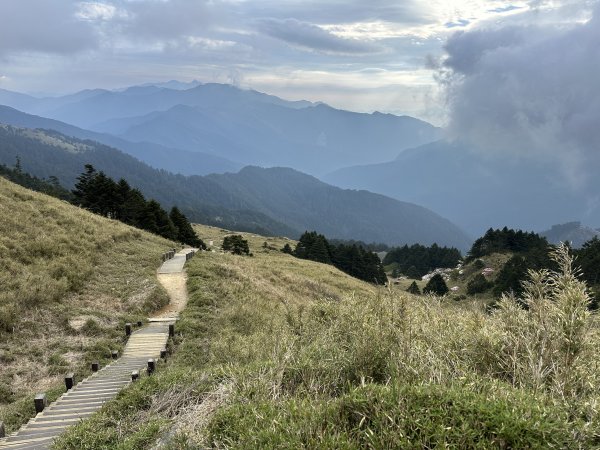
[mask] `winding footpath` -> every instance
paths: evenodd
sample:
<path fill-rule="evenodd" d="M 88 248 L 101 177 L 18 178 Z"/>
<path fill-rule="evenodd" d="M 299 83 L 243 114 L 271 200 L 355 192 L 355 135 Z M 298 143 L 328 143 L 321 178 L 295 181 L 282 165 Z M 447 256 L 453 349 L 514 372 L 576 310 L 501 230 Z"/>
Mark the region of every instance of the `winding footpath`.
<path fill-rule="evenodd" d="M 179 252 L 172 258 L 163 263 L 157 272 L 158 279 L 167 291 L 171 300 L 170 304 L 149 318 L 149 324 L 131 334 L 121 357 L 84 380 L 65 393 L 56 401 L 39 413 L 18 431 L 0 440 L 0 449 L 20 450 L 39 449 L 49 449 L 53 440 L 69 427 L 97 412 L 104 403 L 116 397 L 117 393 L 131 382 L 133 371 L 141 371 L 146 368 L 149 359 L 157 360 L 167 343 L 169 335 L 169 325 L 174 324 L 180 311 L 184 308 L 187 301 L 186 276 L 183 270 L 187 255 L 193 249 L 186 249 Z"/>

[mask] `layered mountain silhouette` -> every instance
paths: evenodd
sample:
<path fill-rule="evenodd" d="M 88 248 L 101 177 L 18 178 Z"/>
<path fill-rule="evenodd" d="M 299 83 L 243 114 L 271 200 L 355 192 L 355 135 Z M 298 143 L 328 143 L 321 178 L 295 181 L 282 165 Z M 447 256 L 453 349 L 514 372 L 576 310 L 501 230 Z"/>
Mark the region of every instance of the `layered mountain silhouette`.
<path fill-rule="evenodd" d="M 474 235 L 481 235 L 485 230 L 504 226 L 532 230 L 540 230 L 548 228 L 550 224 L 563 223 L 576 217 L 593 224 L 600 223 L 600 205 L 598 195 L 600 184 L 597 178 L 590 178 L 585 185 L 577 187 L 567 181 L 560 167 L 550 161 L 543 161 L 524 157 L 512 158 L 482 153 L 458 141 L 450 142 L 443 140 L 401 152 L 394 160 L 385 163 L 350 167 L 339 170 L 322 177 L 324 181 L 343 188 L 364 189 L 419 204 L 438 212 Z"/>
<path fill-rule="evenodd" d="M 202 84 L 189 89 L 171 89 L 154 85 L 133 87 L 120 91 L 92 90 L 80 92 L 69 96 L 41 99 L 0 90 L 0 103 L 31 114 L 39 115 L 102 133 L 108 133 L 132 142 L 146 142 L 184 151 L 205 153 L 245 165 L 274 166 L 287 166 L 313 174 L 322 174 L 345 166 L 386 161 L 394 156 L 401 150 L 433 141 L 440 136 L 440 130 L 427 123 L 411 117 L 377 113 L 369 114 L 354 113 L 304 101 L 292 102 L 273 96 L 222 84 Z"/>
<path fill-rule="evenodd" d="M 202 175 L 213 173 L 234 172 L 240 169 L 243 165 L 214 155 L 200 152 L 192 152 L 171 148 L 157 144 L 143 141 L 133 142 L 108 134 L 87 130 L 59 121 L 25 113 L 7 106 L 0 105 L 0 123 L 8 124 L 20 127 L 35 128 L 54 130 L 66 135 L 80 139 L 89 139 L 118 149 L 137 158 L 155 168 L 167 170 L 171 172 L 187 175 L 197 174 Z"/>
<path fill-rule="evenodd" d="M 436 243 L 465 249 L 471 244 L 470 238 L 454 224 L 425 208 L 364 191 L 345 190 L 328 185 L 311 176 L 290 169 L 247 167 L 234 174 L 185 177 L 154 169 L 134 158 L 108 146 L 92 141 L 73 138 L 54 131 L 0 125 L 0 163 L 13 166 L 18 155 L 23 170 L 39 177 L 57 176 L 64 186 L 72 187 L 84 164 L 90 163 L 114 178 L 125 178 L 148 197 L 156 199 L 167 209 L 176 203 L 194 221 L 236 229 L 297 237 L 302 231 L 314 229 L 333 238 L 378 241 L 393 245 L 418 242 L 425 244 Z"/>

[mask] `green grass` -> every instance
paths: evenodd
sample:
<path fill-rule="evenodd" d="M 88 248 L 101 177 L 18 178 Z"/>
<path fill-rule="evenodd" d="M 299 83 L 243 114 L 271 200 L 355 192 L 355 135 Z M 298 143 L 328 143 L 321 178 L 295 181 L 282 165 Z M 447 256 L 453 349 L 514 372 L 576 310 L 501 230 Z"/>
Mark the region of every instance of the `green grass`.
<path fill-rule="evenodd" d="M 329 266 L 298 259 L 261 246 L 266 239 L 247 235 L 254 258 L 207 252 L 197 255 L 188 266 L 190 301 L 179 322 L 174 355 L 151 377 L 126 390 L 94 417 L 69 431 L 55 446 L 60 449 L 100 448 L 143 449 L 159 442 L 165 448 L 591 448 L 600 446 L 598 419 L 598 332 L 585 306 L 587 299 L 582 285 L 572 277 L 566 264 L 562 275 L 542 274 L 528 287 L 530 310 L 517 309 L 511 299 L 505 299 L 491 315 L 478 303 L 412 296 L 394 289 L 376 288 L 351 278 Z M 227 231 L 198 226 L 201 236 L 218 244 Z M 281 248 L 286 240 L 269 238 L 267 247 Z"/>
<path fill-rule="evenodd" d="M 173 245 L 169 241 L 87 212 L 56 199 L 24 189 L 0 178 L 0 316 L 0 420 L 4 421 L 10 433 L 33 415 L 33 397 L 36 392 L 49 392 L 56 396 L 61 392 L 63 374 L 73 371 L 80 378 L 90 373 L 89 364 L 92 360 L 108 361 L 111 349 L 120 349 L 123 344 L 123 326 L 125 322 L 144 318 L 147 313 L 168 302 L 167 295 L 157 282 L 154 271 L 160 264 L 160 255 Z"/>

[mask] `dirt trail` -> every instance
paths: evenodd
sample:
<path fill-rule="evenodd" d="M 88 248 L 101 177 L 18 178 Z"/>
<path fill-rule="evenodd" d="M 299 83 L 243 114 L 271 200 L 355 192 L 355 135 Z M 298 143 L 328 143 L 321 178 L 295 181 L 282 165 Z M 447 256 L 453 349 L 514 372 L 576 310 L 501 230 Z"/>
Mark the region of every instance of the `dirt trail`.
<path fill-rule="evenodd" d="M 187 276 L 185 272 L 179 272 L 181 273 L 157 274 L 158 280 L 168 293 L 170 298 L 170 303 L 152 315 L 149 319 L 170 318 L 178 317 L 180 311 L 184 309 L 187 303 L 188 297 L 186 281 L 187 283 Z"/>

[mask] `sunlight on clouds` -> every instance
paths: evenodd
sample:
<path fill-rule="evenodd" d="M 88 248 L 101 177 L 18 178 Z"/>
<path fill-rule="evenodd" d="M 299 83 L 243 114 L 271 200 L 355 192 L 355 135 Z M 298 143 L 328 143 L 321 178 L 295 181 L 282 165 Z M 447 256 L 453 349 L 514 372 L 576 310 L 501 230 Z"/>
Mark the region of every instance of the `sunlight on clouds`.
<path fill-rule="evenodd" d="M 410 37 L 425 39 L 440 35 L 444 35 L 462 28 L 467 28 L 481 21 L 496 17 L 501 17 L 515 14 L 528 7 L 528 3 L 521 1 L 505 1 L 501 0 L 491 2 L 487 0 L 431 0 L 423 7 L 421 14 L 428 19 L 426 24 L 417 26 L 409 26 L 399 23 L 380 21 L 334 24 L 322 25 L 324 29 L 339 37 L 350 39 L 382 40 L 387 39 Z"/>
<path fill-rule="evenodd" d="M 103 20 L 110 20 L 117 16 L 121 16 L 126 13 L 123 11 L 118 11 L 116 7 L 110 4 L 97 2 L 81 2 L 78 6 L 78 10 L 76 13 L 76 17 L 82 20 L 92 21 Z"/>
<path fill-rule="evenodd" d="M 234 47 L 239 44 L 234 41 L 219 40 L 193 36 L 188 36 L 187 41 L 190 47 L 199 47 L 204 49 L 213 50 L 225 50 Z"/>

